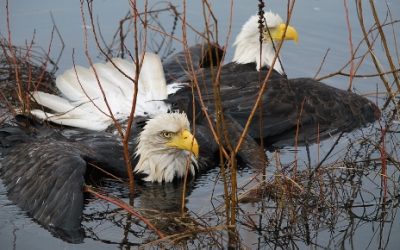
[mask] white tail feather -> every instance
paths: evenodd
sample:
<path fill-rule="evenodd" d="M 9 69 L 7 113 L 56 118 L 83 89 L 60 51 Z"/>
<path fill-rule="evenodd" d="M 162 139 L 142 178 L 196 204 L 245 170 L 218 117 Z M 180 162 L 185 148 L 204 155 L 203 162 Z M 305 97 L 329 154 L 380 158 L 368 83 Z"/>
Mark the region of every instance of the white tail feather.
<path fill-rule="evenodd" d="M 67 100 L 58 96 L 39 91 L 37 91 L 32 93 L 32 96 L 35 101 L 39 104 L 55 111 L 56 112 L 64 113 L 70 111 L 74 109 L 74 106 Z"/>
<path fill-rule="evenodd" d="M 33 92 L 33 98 L 41 105 L 53 110 L 56 113 L 47 113 L 40 110 L 33 110 L 31 113 L 39 118 L 44 119 L 60 124 L 94 130 L 103 130 L 113 122 L 110 113 L 110 109 L 115 118 L 121 120 L 125 119 L 129 116 L 133 102 L 134 90 L 135 68 L 135 64 L 119 58 L 113 58 L 113 63 L 109 62 L 104 64 L 95 64 L 90 68 L 86 68 L 79 66 L 66 71 L 56 79 L 56 85 L 64 97 L 62 97 L 38 91 Z M 144 59 L 139 78 L 138 92 L 135 115 L 153 115 L 167 112 L 170 107 L 161 100 L 166 99 L 168 94 L 163 69 L 160 58 L 156 54 L 146 53 Z"/>
<path fill-rule="evenodd" d="M 93 118 L 95 119 L 90 119 L 87 115 L 84 120 L 83 117 L 71 117 L 67 114 L 57 115 L 45 112 L 41 110 L 35 109 L 31 111 L 31 113 L 38 118 L 41 119 L 53 122 L 58 124 L 63 125 L 86 129 L 98 131 L 104 130 L 109 126 L 111 125 L 111 120 L 107 119 L 96 119 L 94 118 L 98 118 L 99 117 L 95 117 Z"/>

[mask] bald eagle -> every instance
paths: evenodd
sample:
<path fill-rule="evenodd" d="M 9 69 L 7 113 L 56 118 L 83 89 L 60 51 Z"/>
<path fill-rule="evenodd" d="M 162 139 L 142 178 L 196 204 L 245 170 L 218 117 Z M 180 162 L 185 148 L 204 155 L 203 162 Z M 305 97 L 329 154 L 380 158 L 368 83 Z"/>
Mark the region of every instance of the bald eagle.
<path fill-rule="evenodd" d="M 1 154 L 5 155 L 0 164 L 0 176 L 7 189 L 9 199 L 25 210 L 38 222 L 56 235 L 70 242 L 80 242 L 83 238 L 81 227 L 82 213 L 84 198 L 83 192 L 86 181 L 86 176 L 98 176 L 99 172 L 92 165 L 98 165 L 104 171 L 123 178 L 127 178 L 122 145 L 119 136 L 106 132 L 91 131 L 73 128 L 66 128 L 59 130 L 38 124 L 33 120 L 22 119 L 23 126 L 15 127 L 4 127 L 0 129 L 0 140 L 3 146 Z M 130 143 L 130 148 L 138 157 L 134 158 L 135 172 L 145 176 L 146 180 L 159 182 L 168 181 L 185 176 L 187 165 L 193 175 L 197 166 L 196 158 L 199 153 L 199 147 L 196 140 L 190 132 L 189 122 L 185 114 L 179 113 L 166 113 L 157 115 L 144 123 L 139 117 L 133 125 L 133 137 Z M 11 147 L 6 152 L 5 146 Z"/>
<path fill-rule="evenodd" d="M 249 135 L 259 141 L 263 140 L 265 146 L 278 147 L 300 143 L 308 144 L 327 137 L 339 132 L 347 132 L 374 121 L 380 117 L 380 110 L 374 103 L 359 95 L 332 87 L 310 78 L 287 79 L 278 60 L 273 67 L 274 71 L 267 82 L 265 90 L 262 94 L 262 100 L 256 114 L 249 127 Z M 213 114 L 216 109 L 213 90 L 214 82 L 219 82 L 221 102 L 224 113 L 236 121 L 243 129 L 259 94 L 260 88 L 263 83 L 275 54 L 273 42 L 279 42 L 283 39 L 298 40 L 298 36 L 294 27 L 285 25 L 280 16 L 269 12 L 264 15 L 264 24 L 263 41 L 260 51 L 258 21 L 258 16 L 252 16 L 243 26 L 234 43 L 236 47 L 233 61 L 223 66 L 217 74 L 218 67 L 203 68 L 194 74 L 187 74 L 178 81 L 190 83 L 197 79 L 203 100 L 209 113 Z M 191 117 L 201 118 L 203 114 L 199 100 L 198 91 L 194 91 L 195 96 L 193 104 L 192 89 L 189 85 L 168 96 L 168 101 L 174 109 L 184 111 Z M 219 78 L 215 79 L 216 74 Z"/>

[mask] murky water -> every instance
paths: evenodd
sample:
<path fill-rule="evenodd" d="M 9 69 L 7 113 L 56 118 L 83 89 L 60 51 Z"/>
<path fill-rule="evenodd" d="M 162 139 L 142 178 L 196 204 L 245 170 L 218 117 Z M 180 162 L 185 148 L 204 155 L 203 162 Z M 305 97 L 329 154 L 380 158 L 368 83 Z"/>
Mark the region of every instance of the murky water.
<path fill-rule="evenodd" d="M 397 215 L 399 174 L 394 165 L 388 164 L 388 186 L 390 203 L 382 201 L 380 166 L 379 161 L 374 161 L 366 167 L 358 163 L 354 176 L 339 178 L 343 183 L 332 183 L 332 192 L 339 192 L 325 199 L 332 205 L 322 206 L 318 215 L 314 210 L 301 210 L 304 204 L 297 204 L 299 209 L 288 210 L 304 214 L 303 221 L 299 221 L 297 216 L 283 218 L 291 218 L 297 221 L 287 221 L 288 228 L 273 226 L 279 206 L 275 203 L 266 201 L 241 205 L 242 213 L 249 215 L 239 219 L 243 245 L 252 248 L 296 247 L 303 248 L 329 247 L 334 248 L 375 249 L 379 248 L 396 249 L 400 244 L 400 220 Z M 48 231 L 42 228 L 17 207 L 7 200 L 5 189 L 0 180 L 0 249 L 110 249 L 123 248 L 127 245 L 137 246 L 156 237 L 139 225 L 127 226 L 126 216 L 114 207 L 98 200 L 88 200 L 84 213 L 83 225 L 87 236 L 82 244 L 70 244 L 52 236 Z M 313 0 L 297 2 L 291 24 L 298 30 L 300 37 L 299 44 L 287 42 L 282 51 L 282 62 L 289 77 L 314 76 L 325 55 L 329 51 L 319 76 L 338 71 L 350 58 L 349 37 L 344 8 L 344 1 Z M 52 27 L 50 12 L 65 44 L 65 48 L 59 63 L 59 73 L 71 67 L 73 58 L 77 64 L 88 65 L 84 52 L 84 40 L 80 8 L 78 1 L 10 1 L 12 40 L 15 45 L 23 45 L 35 35 L 35 45 L 48 50 Z M 271 152 L 267 153 L 272 162 L 267 170 L 267 177 L 271 177 L 277 168 L 291 167 L 296 158 L 300 169 L 309 164 L 314 167 L 336 145 L 324 164 L 343 162 L 350 159 L 363 159 L 363 155 L 379 159 L 379 152 L 360 142 L 360 138 L 371 138 L 370 144 L 379 140 L 379 123 L 362 130 L 358 130 L 342 139 L 336 144 L 336 136 L 317 145 L 311 145 L 308 154 L 305 147 L 280 149 L 280 164 L 274 163 L 278 154 Z M 193 218 L 200 217 L 211 225 L 224 224 L 223 217 L 218 212 L 223 202 L 223 188 L 218 167 L 201 176 L 192 183 L 188 192 L 186 208 Z M 181 185 L 141 185 L 135 201 L 138 209 L 151 216 L 153 210 L 162 210 L 165 214 L 180 211 Z M 94 1 L 96 16 L 105 41 L 110 41 L 118 26 L 118 22 L 130 9 L 125 1 Z M 229 42 L 229 48 L 241 26 L 249 16 L 257 12 L 257 2 L 251 4 L 247 1 L 236 1 L 233 7 L 232 32 Z M 213 9 L 218 19 L 220 44 L 224 44 L 229 24 L 229 1 L 214 1 Z M 353 87 L 358 94 L 370 94 L 384 89 L 382 83 L 376 78 L 356 78 Z M 187 1 L 188 22 L 201 31 L 203 26 L 200 1 Z M 386 2 L 395 18 L 399 19 L 400 5 L 397 1 L 375 1 L 381 19 L 386 16 Z M 398 127 L 393 126 L 394 132 L 388 136 L 386 148 L 389 154 L 399 160 L 398 147 L 399 142 Z M 349 3 L 350 22 L 352 26 L 352 38 L 355 45 L 362 37 L 353 3 Z M 284 16 L 286 12 L 286 3 L 279 0 L 267 1 L 267 8 Z M 125 187 L 113 182 L 105 182 L 105 191 L 124 197 Z M 328 84 L 344 89 L 348 87 L 348 77 L 334 77 L 326 80 Z M 358 72 L 359 74 L 376 72 L 373 63 L 368 56 Z M 245 168 L 240 170 L 240 185 L 247 184 L 254 175 L 253 171 Z M 6 37 L 5 6 L 4 0 L 0 9 L 0 33 Z M 337 215 L 326 207 L 344 206 L 351 201 L 360 206 L 340 210 Z M 61 51 L 60 40 L 57 36 L 52 43 L 51 55 L 55 57 Z M 388 70 L 382 46 L 375 46 L 375 53 Z M 160 16 L 167 29 L 172 27 L 173 19 L 171 15 Z M 371 25 L 373 20 L 365 0 L 365 24 Z M 150 0 L 149 7 L 160 9 L 166 6 Z M 90 39 L 90 53 L 94 59 L 98 53 Z M 171 225 L 169 230 L 174 231 L 172 222 L 165 218 L 159 225 Z M 189 44 L 200 40 L 190 31 Z M 387 32 L 389 45 L 394 48 L 391 32 Z M 339 169 L 332 169 L 332 175 L 341 175 Z M 228 49 L 227 61 L 232 58 L 232 49 Z M 175 32 L 176 37 L 181 37 L 180 25 Z M 182 1 L 171 1 L 178 6 L 182 9 Z M 334 197 L 342 197 L 342 202 L 335 202 Z M 188 242 L 189 247 L 196 248 L 196 243 Z M 181 48 L 178 43 L 173 43 L 177 50 Z M 256 226 L 249 221 L 257 221 Z M 336 187 L 345 186 L 341 190 Z M 208 241 L 206 236 L 203 243 Z"/>

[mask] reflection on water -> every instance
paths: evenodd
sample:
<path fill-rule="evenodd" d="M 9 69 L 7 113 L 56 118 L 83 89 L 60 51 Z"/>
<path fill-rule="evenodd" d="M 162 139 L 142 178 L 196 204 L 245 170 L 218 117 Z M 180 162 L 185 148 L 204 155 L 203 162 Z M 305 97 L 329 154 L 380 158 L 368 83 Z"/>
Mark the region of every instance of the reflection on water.
<path fill-rule="evenodd" d="M 270 161 L 266 174 L 266 182 L 261 178 L 254 180 L 255 173 L 246 168 L 240 170 L 239 184 L 246 187 L 238 196 L 242 198 L 238 227 L 241 243 L 250 248 L 316 248 L 320 247 L 337 248 L 394 248 L 399 245 L 400 221 L 396 213 L 399 205 L 398 183 L 400 179 L 398 168 L 399 127 L 395 123 L 387 131 L 385 143 L 381 143 L 381 127 L 387 122 L 385 118 L 380 123 L 345 135 L 339 141 L 337 136 L 309 147 L 288 147 L 267 154 Z M 161 185 L 144 183 L 138 184 L 134 206 L 166 234 L 177 234 L 184 239 L 182 244 L 191 248 L 210 246 L 226 246 L 226 236 L 223 232 L 224 227 L 223 188 L 218 167 L 189 182 L 186 198 L 186 210 L 190 214 L 185 217 L 180 217 L 182 185 L 175 183 Z M 86 236 L 83 244 L 71 245 L 53 236 L 33 221 L 22 211 L 7 200 L 4 187 L 0 182 L 0 249 L 109 249 L 137 246 L 157 239 L 154 233 L 139 220 L 126 214 L 114 206 L 96 199 L 88 199 L 84 212 L 83 226 Z M 292 77 L 314 75 L 328 48 L 329 52 L 320 76 L 340 69 L 349 59 L 348 37 L 342 1 L 298 1 L 291 23 L 299 30 L 300 40 L 298 45 L 287 43 L 283 49 L 282 57 L 287 74 Z M 50 11 L 67 46 L 60 61 L 60 72 L 72 66 L 72 49 L 75 49 L 74 59 L 77 64 L 85 65 L 87 60 L 84 56 L 82 26 L 78 2 L 52 1 L 18 1 L 10 3 L 13 40 L 15 44 L 22 45 L 36 28 L 35 40 L 38 46 L 47 48 L 52 27 Z M 127 4 L 113 1 L 95 1 L 95 8 L 104 39 L 110 41 L 118 25 L 118 20 L 124 16 L 128 9 Z M 258 10 L 256 4 L 237 2 L 233 10 L 232 38 L 238 33 L 243 22 Z M 219 1 L 213 3 L 214 11 L 219 18 L 220 39 L 223 44 L 228 26 L 227 3 Z M 357 78 L 353 84 L 358 93 L 374 93 L 382 87 L 376 78 Z M 199 1 L 191 1 L 188 7 L 188 22 L 201 30 L 203 25 Z M 103 188 L 105 192 L 126 199 L 128 190 L 124 184 L 105 180 Z M 382 144 L 393 159 L 386 162 L 387 191 L 382 190 Z M 268 1 L 267 7 L 284 15 L 286 6 L 281 0 Z M 361 35 L 355 14 L 350 16 L 350 21 L 354 27 L 352 35 L 355 42 L 360 41 Z M 326 81 L 340 88 L 348 88 L 348 78 L 336 77 Z M 374 72 L 371 60 L 367 59 L 359 72 Z M 53 43 L 52 56 L 60 52 L 60 42 L 56 39 Z M 172 15 L 165 15 L 163 21 L 171 30 L 173 19 Z M 392 13 L 400 13 L 400 6 L 389 0 Z M 376 2 L 380 16 L 385 16 L 384 3 Z M 188 43 L 193 43 L 200 38 L 191 34 Z M 4 20 L 0 24 L 2 36 L 6 34 Z M 99 54 L 93 45 L 90 50 L 93 56 Z M 192 230 L 202 232 L 196 235 L 185 235 Z M 372 24 L 372 18 L 367 14 L 365 23 Z M 150 6 L 163 7 L 152 0 Z M 384 117 L 391 117 L 390 111 L 384 111 Z M 211 226 L 215 231 L 205 231 L 206 226 Z M 180 26 L 174 34 L 180 38 Z M 354 5 L 350 5 L 350 12 L 355 13 Z M 229 48 L 227 59 L 233 58 Z M 2 5 L 0 16 L 4 17 L 4 9 Z M 173 43 L 177 50 L 181 48 L 178 43 Z M 160 242 L 166 247 L 171 242 Z M 180 5 L 182 1 L 171 1 Z M 378 56 L 384 52 L 376 50 Z M 293 175 L 294 167 L 298 172 Z"/>

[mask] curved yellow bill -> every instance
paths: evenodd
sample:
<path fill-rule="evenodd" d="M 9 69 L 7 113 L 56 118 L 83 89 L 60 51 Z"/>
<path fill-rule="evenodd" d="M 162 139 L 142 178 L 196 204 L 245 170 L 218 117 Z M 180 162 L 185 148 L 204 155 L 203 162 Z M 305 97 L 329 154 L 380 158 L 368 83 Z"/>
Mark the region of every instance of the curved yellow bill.
<path fill-rule="evenodd" d="M 281 23 L 283 24 L 281 24 L 274 28 L 270 29 L 270 33 L 272 40 L 278 40 L 276 41 L 287 40 L 294 40 L 297 44 L 298 40 L 298 34 L 295 28 L 289 25 L 287 27 L 286 24 Z M 264 37 L 269 37 L 268 31 L 265 31 Z M 286 34 L 285 32 L 286 29 Z"/>
<path fill-rule="evenodd" d="M 180 132 L 173 136 L 167 144 L 167 146 L 176 148 L 189 151 L 193 153 L 197 159 L 199 152 L 199 146 L 196 139 L 195 138 L 188 130 L 184 130 Z"/>

